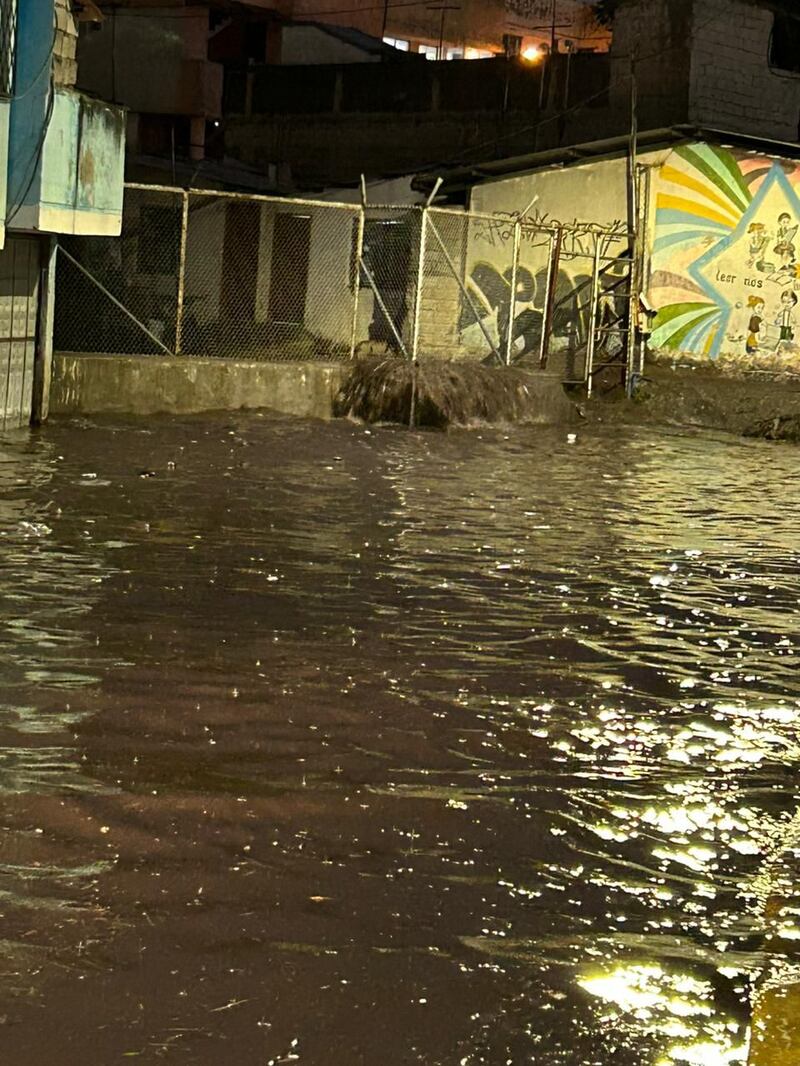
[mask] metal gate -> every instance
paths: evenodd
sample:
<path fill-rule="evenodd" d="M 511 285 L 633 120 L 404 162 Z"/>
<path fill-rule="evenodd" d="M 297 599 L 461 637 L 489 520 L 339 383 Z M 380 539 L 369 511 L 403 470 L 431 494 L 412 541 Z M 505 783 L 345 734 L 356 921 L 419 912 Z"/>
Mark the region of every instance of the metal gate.
<path fill-rule="evenodd" d="M 40 259 L 40 245 L 37 237 L 7 237 L 5 247 L 0 253 L 0 430 L 28 424 L 31 419 L 38 310 Z"/>

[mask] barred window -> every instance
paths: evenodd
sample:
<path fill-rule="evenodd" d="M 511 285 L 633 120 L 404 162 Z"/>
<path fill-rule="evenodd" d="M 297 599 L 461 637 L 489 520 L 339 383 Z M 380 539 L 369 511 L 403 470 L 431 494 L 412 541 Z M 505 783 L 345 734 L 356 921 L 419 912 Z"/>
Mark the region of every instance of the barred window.
<path fill-rule="evenodd" d="M 16 27 L 16 0 L 0 0 L 0 96 L 10 96 L 13 92 L 14 62 Z"/>

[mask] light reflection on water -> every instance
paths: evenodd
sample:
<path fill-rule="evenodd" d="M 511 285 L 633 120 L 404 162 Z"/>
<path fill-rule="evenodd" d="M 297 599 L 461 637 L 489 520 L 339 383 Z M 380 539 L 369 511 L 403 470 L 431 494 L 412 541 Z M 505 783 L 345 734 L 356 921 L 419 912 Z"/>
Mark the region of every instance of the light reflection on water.
<path fill-rule="evenodd" d="M 89 1036 L 108 1057 L 178 1044 L 199 1064 L 237 1053 L 241 1061 L 390 1062 L 665 1066 L 745 1063 L 753 1005 L 771 984 L 791 985 L 800 924 L 797 884 L 800 681 L 795 668 L 800 560 L 795 451 L 690 432 L 590 431 L 573 447 L 551 432 L 430 435 L 238 417 L 121 427 L 51 426 L 39 438 L 7 440 L 0 451 L 0 585 L 5 693 L 1 713 L 0 786 L 7 800 L 0 885 L 19 952 L 7 995 L 39 973 L 37 997 L 70 1028 L 51 1062 L 73 1062 Z M 44 964 L 67 954 L 108 1005 L 103 1020 L 73 1015 L 65 983 Z M 11 1036 L 27 1054 L 54 1053 L 22 1010 Z M 29 916 L 42 900 L 71 916 L 54 929 Z M 129 1015 L 133 984 L 144 1007 Z"/>

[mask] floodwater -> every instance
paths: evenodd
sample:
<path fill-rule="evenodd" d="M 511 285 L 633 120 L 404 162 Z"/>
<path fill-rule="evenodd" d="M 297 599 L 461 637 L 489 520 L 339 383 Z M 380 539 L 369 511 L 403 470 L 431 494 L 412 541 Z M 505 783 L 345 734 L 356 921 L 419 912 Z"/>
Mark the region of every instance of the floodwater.
<path fill-rule="evenodd" d="M 338 1066 L 411 1064 L 620 1066 L 743 1065 L 755 1017 L 757 1066 L 800 1062 L 800 1037 L 784 1010 L 800 977 L 800 673 L 800 460 L 795 449 L 698 432 L 586 427 L 572 443 L 561 429 L 432 434 L 240 415 L 201 419 L 59 424 L 0 440 L 0 1036 L 3 1064 L 60 1066 L 141 1063 Z"/>

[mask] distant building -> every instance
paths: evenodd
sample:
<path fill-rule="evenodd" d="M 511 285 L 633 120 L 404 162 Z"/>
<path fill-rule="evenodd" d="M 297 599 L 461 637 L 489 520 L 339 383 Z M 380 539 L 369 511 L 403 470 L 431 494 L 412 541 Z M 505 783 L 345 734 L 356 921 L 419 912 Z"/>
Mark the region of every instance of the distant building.
<path fill-rule="evenodd" d="M 592 5 L 584 0 L 424 0 L 417 4 L 355 0 L 339 8 L 328 0 L 294 0 L 293 16 L 352 27 L 384 40 L 399 50 L 419 53 L 430 59 L 466 59 L 489 58 L 494 55 L 518 55 L 526 51 L 548 48 L 555 42 L 556 50 L 607 50 L 610 33 L 597 23 L 592 13 Z"/>
<path fill-rule="evenodd" d="M 124 110 L 76 91 L 76 47 L 78 19 L 100 17 L 92 4 L 73 9 L 67 0 L 0 0 L 0 311 L 0 428 L 27 423 L 46 401 L 52 333 L 55 238 L 58 234 L 119 234 L 121 224 L 124 157 Z"/>

